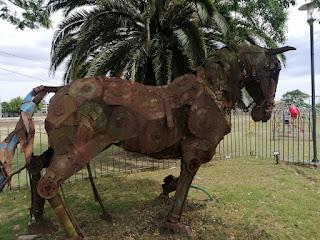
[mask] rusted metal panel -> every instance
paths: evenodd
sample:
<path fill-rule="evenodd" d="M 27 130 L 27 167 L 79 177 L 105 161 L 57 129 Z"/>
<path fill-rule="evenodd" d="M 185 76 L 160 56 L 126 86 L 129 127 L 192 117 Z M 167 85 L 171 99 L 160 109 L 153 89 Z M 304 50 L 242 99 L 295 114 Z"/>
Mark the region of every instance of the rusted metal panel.
<path fill-rule="evenodd" d="M 215 101 L 212 101 L 212 99 L 207 93 L 203 93 L 198 97 L 198 101 L 191 108 L 188 122 L 188 126 L 192 134 L 198 138 L 209 139 L 215 138 L 215 136 L 223 136 L 229 133 L 231 129 L 231 124 L 222 109 L 219 108 Z"/>
<path fill-rule="evenodd" d="M 80 81 L 73 81 L 70 85 L 68 92 L 69 95 L 74 98 L 78 106 L 85 102 L 86 101 L 88 101 L 96 99 L 100 99 L 103 92 L 103 86 L 100 80 L 100 78 L 87 78 Z"/>
<path fill-rule="evenodd" d="M 138 114 L 127 107 L 117 106 L 113 106 L 110 111 L 109 114 L 107 131 L 111 137 L 113 139 L 116 141 L 130 139 L 135 137 L 139 135 L 139 131 L 141 123 L 138 120 Z"/>
<path fill-rule="evenodd" d="M 70 118 L 69 117 L 77 111 L 78 106 L 75 98 L 69 95 L 68 92 L 70 86 L 65 86 L 67 87 L 63 88 L 59 91 L 51 98 L 50 103 L 48 109 L 48 114 L 46 119 L 46 123 L 50 126 L 47 130 L 49 132 L 50 127 L 57 128 L 63 123 L 65 124 L 63 125 L 74 125 L 75 123 L 68 124 L 66 121 L 67 119 L 70 120 Z"/>

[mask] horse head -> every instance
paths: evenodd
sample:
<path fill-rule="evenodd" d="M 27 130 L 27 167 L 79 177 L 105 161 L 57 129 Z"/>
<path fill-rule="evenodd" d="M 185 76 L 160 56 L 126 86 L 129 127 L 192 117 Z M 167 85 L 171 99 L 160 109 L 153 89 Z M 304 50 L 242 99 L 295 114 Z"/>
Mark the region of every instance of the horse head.
<path fill-rule="evenodd" d="M 261 121 L 265 122 L 269 120 L 271 116 L 274 104 L 274 100 L 281 68 L 281 63 L 277 57 L 277 55 L 291 50 L 295 50 L 295 48 L 287 46 L 275 49 L 267 49 L 257 46 L 250 46 L 250 48 L 242 54 L 244 62 L 244 69 L 245 75 L 244 86 L 247 91 L 254 101 L 255 105 L 252 110 L 251 114 L 252 118 L 255 122 Z"/>

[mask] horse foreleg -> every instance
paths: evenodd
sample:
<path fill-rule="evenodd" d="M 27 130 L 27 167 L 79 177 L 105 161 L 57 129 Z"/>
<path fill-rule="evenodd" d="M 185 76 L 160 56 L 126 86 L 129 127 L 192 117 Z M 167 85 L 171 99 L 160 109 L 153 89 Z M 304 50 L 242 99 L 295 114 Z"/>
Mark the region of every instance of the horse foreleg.
<path fill-rule="evenodd" d="M 195 138 L 191 138 L 184 141 L 181 146 L 182 155 L 183 159 L 181 165 L 181 172 L 179 177 L 174 200 L 173 205 L 169 213 L 166 218 L 163 228 L 164 230 L 168 230 L 172 233 L 179 233 L 183 235 L 192 235 L 191 229 L 187 226 L 180 223 L 183 208 L 190 186 L 197 171 L 202 163 L 207 162 L 212 158 L 213 152 L 211 148 L 210 142 L 201 139 Z"/>
<path fill-rule="evenodd" d="M 59 194 L 56 194 L 54 197 L 48 200 L 59 222 L 66 232 L 68 237 L 74 240 L 83 238 L 83 234 L 82 234 L 80 229 L 72 219 L 67 210 Z"/>
<path fill-rule="evenodd" d="M 182 165 L 183 165 L 181 171 L 178 182 L 174 199 L 173 205 L 169 213 L 166 218 L 166 220 L 162 229 L 163 230 L 167 230 L 171 233 L 177 233 L 188 236 L 192 235 L 191 229 L 187 226 L 180 223 L 181 216 L 183 207 L 191 184 L 194 177 L 197 171 L 189 172 L 186 167 L 187 163 L 183 162 Z"/>
<path fill-rule="evenodd" d="M 99 135 L 84 143 L 77 145 L 77 142 L 74 142 L 74 147 L 69 149 L 68 153 L 57 153 L 56 149 L 49 166 L 45 174 L 39 182 L 37 186 L 37 189 L 40 196 L 48 200 L 56 215 L 60 223 L 65 230 L 68 236 L 73 238 L 77 237 L 78 238 L 82 237 L 80 230 L 70 217 L 58 193 L 59 186 L 67 179 L 74 174 L 88 165 L 90 160 L 99 153 L 110 145 L 113 141 L 106 135 Z M 84 136 L 82 139 L 86 139 Z"/>
<path fill-rule="evenodd" d="M 110 221 L 112 220 L 112 216 L 107 212 L 104 206 L 98 191 L 97 190 L 92 174 L 90 165 L 88 163 L 87 168 L 87 170 L 88 172 L 91 185 L 94 195 L 95 199 L 99 204 L 102 210 L 102 214 L 100 215 L 102 219 L 106 221 Z"/>

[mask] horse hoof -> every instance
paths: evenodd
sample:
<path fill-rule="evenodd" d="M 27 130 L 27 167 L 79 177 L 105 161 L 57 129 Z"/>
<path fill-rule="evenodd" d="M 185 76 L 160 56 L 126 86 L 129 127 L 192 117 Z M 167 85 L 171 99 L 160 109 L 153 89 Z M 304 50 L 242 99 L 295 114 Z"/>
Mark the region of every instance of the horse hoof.
<path fill-rule="evenodd" d="M 109 213 L 105 212 L 101 214 L 100 217 L 101 219 L 107 222 L 112 222 L 112 217 Z"/>
<path fill-rule="evenodd" d="M 33 222 L 28 223 L 28 229 L 30 234 L 41 235 L 51 234 L 57 231 L 58 231 L 58 227 L 50 220 L 45 218 L 44 219 L 36 221 L 35 219 Z"/>
<path fill-rule="evenodd" d="M 161 227 L 160 232 L 160 233 L 165 234 L 178 234 L 184 236 L 194 238 L 193 233 L 190 227 L 186 225 L 179 223 L 177 223 L 165 222 L 163 226 Z"/>

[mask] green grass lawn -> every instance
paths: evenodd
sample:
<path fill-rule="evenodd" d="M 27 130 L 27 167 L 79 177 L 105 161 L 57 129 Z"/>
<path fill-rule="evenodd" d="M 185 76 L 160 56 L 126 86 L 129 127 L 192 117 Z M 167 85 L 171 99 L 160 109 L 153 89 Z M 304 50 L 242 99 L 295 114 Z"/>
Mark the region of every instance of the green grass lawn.
<path fill-rule="evenodd" d="M 320 239 L 320 174 L 319 169 L 313 169 L 289 165 L 274 165 L 273 160 L 255 158 L 237 159 L 219 161 L 203 166 L 195 178 L 194 183 L 207 189 L 218 200 L 213 202 L 204 201 L 206 196 L 195 190 L 191 190 L 183 215 L 182 222 L 189 224 L 195 233 L 197 239 Z M 64 186 L 67 203 L 88 239 L 185 239 L 177 236 L 160 235 L 159 228 L 170 206 L 157 198 L 161 188 L 162 179 L 169 174 L 178 174 L 178 169 L 128 174 L 121 174 L 111 177 L 97 178 L 97 185 L 105 204 L 113 216 L 113 223 L 106 223 L 99 219 L 99 206 L 94 202 L 88 181 L 79 181 L 75 183 L 69 183 Z M 27 233 L 28 210 L 30 198 L 28 190 L 18 192 L 5 192 L 0 195 L 0 239 L 15 239 L 19 235 Z M 42 239 L 65 239 L 64 231 L 60 231 Z M 47 215 L 54 220 L 51 210 L 47 208 Z"/>

